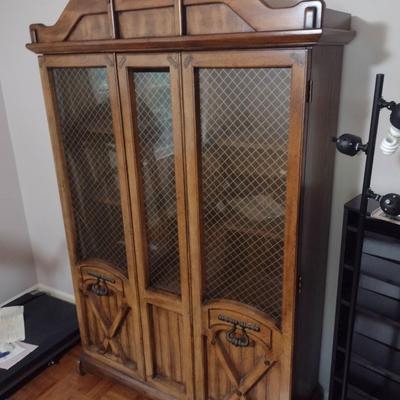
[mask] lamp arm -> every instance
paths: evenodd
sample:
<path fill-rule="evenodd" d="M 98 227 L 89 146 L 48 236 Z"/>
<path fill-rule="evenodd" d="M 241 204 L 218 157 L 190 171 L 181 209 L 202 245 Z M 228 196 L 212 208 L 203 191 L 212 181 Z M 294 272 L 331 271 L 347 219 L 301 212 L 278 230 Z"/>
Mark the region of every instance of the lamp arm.
<path fill-rule="evenodd" d="M 396 107 L 397 103 L 394 101 L 387 101 L 383 98 L 382 97 L 379 101 L 379 105 L 381 108 L 385 108 L 391 111 Z"/>

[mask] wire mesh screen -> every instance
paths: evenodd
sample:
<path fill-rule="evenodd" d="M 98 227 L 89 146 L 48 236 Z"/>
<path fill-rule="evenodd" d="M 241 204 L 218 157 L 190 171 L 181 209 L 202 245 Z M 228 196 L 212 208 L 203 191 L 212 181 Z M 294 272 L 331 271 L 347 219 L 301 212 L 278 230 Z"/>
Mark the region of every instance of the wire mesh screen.
<path fill-rule="evenodd" d="M 112 116 L 106 68 L 56 68 L 52 70 L 56 97 L 62 142 L 67 166 L 67 173 L 71 194 L 72 209 L 77 239 L 77 257 L 80 262 L 90 259 L 101 259 L 113 265 L 125 273 L 127 264 L 124 237 L 124 233 L 116 156 L 115 141 L 113 131 Z"/>
<path fill-rule="evenodd" d="M 269 315 L 280 326 L 281 314 L 284 243 L 288 137 L 291 82 L 291 68 L 262 68 L 256 69 L 198 69 L 198 82 L 202 155 L 203 237 L 205 272 L 205 300 L 218 299 L 229 299 L 253 306 Z"/>
<path fill-rule="evenodd" d="M 176 294 L 180 294 L 180 273 L 177 217 L 173 133 L 170 76 L 169 71 L 132 71 L 132 78 L 134 83 L 136 104 L 136 119 L 138 135 L 140 165 L 144 189 L 145 217 L 148 251 L 150 286 Z"/>

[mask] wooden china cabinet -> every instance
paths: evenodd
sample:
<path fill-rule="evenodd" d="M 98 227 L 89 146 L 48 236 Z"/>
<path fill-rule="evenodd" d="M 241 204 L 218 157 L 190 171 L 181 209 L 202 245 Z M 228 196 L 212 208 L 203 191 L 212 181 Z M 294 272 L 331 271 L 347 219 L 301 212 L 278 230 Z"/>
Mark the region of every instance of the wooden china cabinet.
<path fill-rule="evenodd" d="M 55 26 L 32 25 L 30 50 L 38 53 L 63 208 L 82 340 L 82 369 L 108 375 L 159 399 L 197 399 L 299 400 L 319 398 L 318 377 L 334 152 L 331 138 L 336 135 L 343 46 L 353 38 L 349 15 L 327 9 L 323 1 L 289 2 L 261 0 L 70 0 Z"/>

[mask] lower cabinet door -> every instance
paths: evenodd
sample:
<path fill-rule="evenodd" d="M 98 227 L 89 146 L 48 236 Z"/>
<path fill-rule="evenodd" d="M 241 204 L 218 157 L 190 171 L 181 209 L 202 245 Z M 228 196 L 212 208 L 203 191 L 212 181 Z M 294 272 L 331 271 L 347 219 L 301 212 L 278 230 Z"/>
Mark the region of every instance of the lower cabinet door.
<path fill-rule="evenodd" d="M 280 364 L 279 360 L 282 352 L 281 333 L 258 312 L 247 309 L 232 301 L 216 301 L 206 307 L 203 316 L 203 335 L 206 358 L 205 362 L 208 399 L 218 400 L 227 399 L 252 399 L 256 400 L 267 399 L 279 399 Z"/>
<path fill-rule="evenodd" d="M 135 336 L 133 308 L 131 302 L 132 296 L 129 289 L 129 283 L 125 277 L 109 266 L 100 265 L 79 265 L 79 282 L 81 311 L 85 319 L 83 328 L 86 339 L 84 346 L 84 351 L 94 358 L 131 376 L 140 376 L 138 369 L 138 350 L 141 344 Z"/>

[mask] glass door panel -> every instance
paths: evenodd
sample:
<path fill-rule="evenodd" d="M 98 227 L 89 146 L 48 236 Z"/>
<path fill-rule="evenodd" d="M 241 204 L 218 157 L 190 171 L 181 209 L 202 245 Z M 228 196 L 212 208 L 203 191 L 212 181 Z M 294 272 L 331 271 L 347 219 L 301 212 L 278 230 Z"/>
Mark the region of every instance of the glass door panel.
<path fill-rule="evenodd" d="M 205 300 L 220 299 L 229 299 L 253 306 L 267 314 L 280 326 L 281 318 L 283 264 L 288 143 L 291 87 L 291 68 L 200 68 L 198 72 L 199 113 L 201 138 L 201 177 L 202 187 L 204 264 L 206 281 L 204 294 Z"/>
<path fill-rule="evenodd" d="M 149 284 L 151 288 L 164 290 L 179 295 L 180 289 L 179 250 L 176 197 L 175 158 L 171 93 L 171 82 L 169 70 L 158 70 L 138 71 L 132 70 L 130 74 L 131 84 L 134 89 L 138 147 L 141 176 L 144 194 L 145 223 L 149 269 Z"/>
<path fill-rule="evenodd" d="M 115 141 L 107 71 L 107 67 L 75 67 L 73 68 L 55 68 L 51 69 L 58 112 L 60 133 L 66 165 L 66 170 L 71 196 L 71 205 L 76 233 L 76 256 L 78 263 L 92 259 L 101 259 L 126 272 L 127 264 L 124 235 Z"/>

